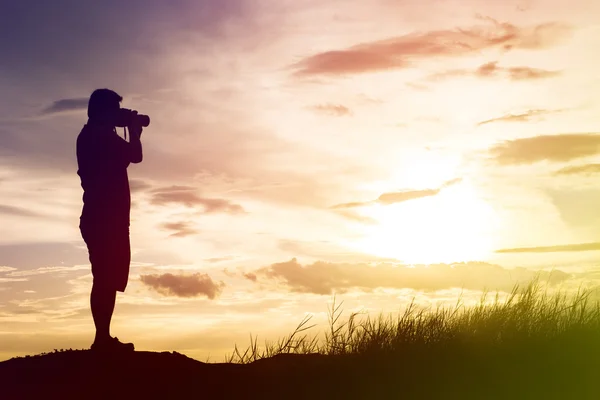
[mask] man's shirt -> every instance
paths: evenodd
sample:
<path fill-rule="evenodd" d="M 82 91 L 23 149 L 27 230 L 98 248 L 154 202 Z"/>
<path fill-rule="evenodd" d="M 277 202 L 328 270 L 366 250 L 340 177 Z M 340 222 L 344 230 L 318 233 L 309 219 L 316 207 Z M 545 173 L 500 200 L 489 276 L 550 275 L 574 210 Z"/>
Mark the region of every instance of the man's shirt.
<path fill-rule="evenodd" d="M 78 136 L 76 146 L 78 169 L 77 173 L 80 177 L 83 190 L 83 208 L 80 220 L 80 226 L 115 228 L 129 228 L 130 219 L 130 190 L 127 169 L 131 161 L 130 144 L 118 135 L 114 129 L 97 127 L 85 125 Z"/>

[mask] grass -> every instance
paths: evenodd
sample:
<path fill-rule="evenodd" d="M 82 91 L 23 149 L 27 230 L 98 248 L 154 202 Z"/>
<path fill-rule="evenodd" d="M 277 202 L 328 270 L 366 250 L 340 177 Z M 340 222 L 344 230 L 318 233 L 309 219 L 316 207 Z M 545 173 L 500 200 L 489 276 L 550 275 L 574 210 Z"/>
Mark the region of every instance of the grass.
<path fill-rule="evenodd" d="M 257 337 L 250 337 L 250 346 L 242 352 L 236 345 L 232 354 L 226 357 L 226 363 L 247 363 L 281 354 L 363 355 L 382 352 L 395 353 L 409 346 L 432 346 L 465 344 L 494 346 L 529 340 L 545 340 L 585 331 L 600 332 L 600 303 L 590 304 L 589 298 L 591 291 L 581 290 L 570 296 L 563 292 L 550 295 L 542 290 L 537 279 L 521 290 L 517 285 L 505 300 L 501 300 L 498 293 L 491 303 L 486 291 L 475 307 L 465 307 L 459 298 L 454 308 L 418 308 L 413 300 L 402 314 L 360 319 L 361 313 L 352 313 L 345 322 L 341 320 L 343 303 L 336 304 L 335 295 L 328 313 L 329 325 L 323 336 L 324 340 L 319 341 L 316 335 L 311 336 L 306 332 L 317 325 L 309 325 L 312 316 L 306 316 L 291 334 L 275 342 L 266 341 L 263 347 L 259 347 Z"/>
<path fill-rule="evenodd" d="M 367 397 L 374 398 L 397 393 L 424 398 L 454 394 L 462 398 L 491 398 L 600 398 L 600 344 L 600 304 L 590 302 L 590 290 L 582 290 L 569 294 L 562 292 L 550 294 L 536 280 L 524 287 L 516 286 L 506 299 L 485 292 L 477 305 L 466 308 L 460 298 L 454 307 L 433 309 L 419 308 L 413 301 L 401 314 L 372 317 L 353 312 L 343 320 L 343 303 L 337 304 L 335 300 L 328 311 L 328 328 L 320 335 L 309 335 L 311 316 L 305 317 L 291 334 L 276 341 L 259 346 L 257 337 L 251 337 L 249 346 L 241 351 L 236 345 L 232 354 L 226 357 L 226 362 L 247 363 L 282 354 L 321 354 L 340 359 L 339 366 L 346 368 L 346 375 L 359 379 Z"/>

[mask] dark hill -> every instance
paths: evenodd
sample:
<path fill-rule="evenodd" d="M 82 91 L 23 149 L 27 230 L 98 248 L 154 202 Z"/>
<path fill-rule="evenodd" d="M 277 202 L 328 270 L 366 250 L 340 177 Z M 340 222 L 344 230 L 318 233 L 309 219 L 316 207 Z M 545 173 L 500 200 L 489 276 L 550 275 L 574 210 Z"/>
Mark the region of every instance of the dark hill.
<path fill-rule="evenodd" d="M 320 355 L 281 355 L 247 364 L 219 363 L 203 363 L 176 352 L 139 352 L 109 356 L 99 356 L 88 350 L 73 350 L 11 359 L 0 363 L 0 399 L 61 399 L 65 398 L 84 399 L 159 399 L 198 398 L 223 399 L 254 398 L 315 398 L 311 395 L 315 383 L 327 379 L 326 372 L 332 365 L 334 358 Z"/>
<path fill-rule="evenodd" d="M 0 399 L 282 399 L 561 399 L 600 399 L 600 354 L 598 347 L 571 341 L 534 345 L 530 343 L 523 347 L 452 347 L 424 348 L 414 345 L 397 354 L 376 352 L 367 356 L 292 355 L 283 354 L 246 364 L 200 362 L 178 353 L 135 352 L 111 357 L 97 355 L 88 350 L 63 351 L 0 362 Z"/>

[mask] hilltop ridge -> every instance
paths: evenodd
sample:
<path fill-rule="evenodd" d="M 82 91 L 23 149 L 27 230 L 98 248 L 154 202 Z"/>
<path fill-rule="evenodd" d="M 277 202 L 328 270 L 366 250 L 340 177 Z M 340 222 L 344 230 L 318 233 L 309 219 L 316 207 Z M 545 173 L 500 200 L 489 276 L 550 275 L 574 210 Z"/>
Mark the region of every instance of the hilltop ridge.
<path fill-rule="evenodd" d="M 0 363 L 0 399 L 183 399 L 194 398 L 227 399 L 443 399 L 600 399 L 600 353 L 598 347 L 586 348 L 572 344 L 561 348 L 541 343 L 526 350 L 513 348 L 409 348 L 402 355 L 381 353 L 366 355 L 281 354 L 246 364 L 228 363 L 203 363 L 176 352 L 152 352 L 142 351 L 110 356 L 100 356 L 88 350 L 71 350 L 11 359 Z"/>
<path fill-rule="evenodd" d="M 89 350 L 68 350 L 33 356 L 14 358 L 0 363 L 0 397 L 7 399 L 52 398 L 104 399 L 137 398 L 174 398 L 205 397 L 227 399 L 252 395 L 264 398 L 310 398 L 309 387 L 299 387 L 293 382 L 300 376 L 297 382 L 307 379 L 317 381 L 319 373 L 328 369 L 334 359 L 328 356 L 283 354 L 267 359 L 258 360 L 250 364 L 220 363 L 206 363 L 195 360 L 177 352 L 149 352 L 143 351 L 107 356 L 98 355 Z"/>

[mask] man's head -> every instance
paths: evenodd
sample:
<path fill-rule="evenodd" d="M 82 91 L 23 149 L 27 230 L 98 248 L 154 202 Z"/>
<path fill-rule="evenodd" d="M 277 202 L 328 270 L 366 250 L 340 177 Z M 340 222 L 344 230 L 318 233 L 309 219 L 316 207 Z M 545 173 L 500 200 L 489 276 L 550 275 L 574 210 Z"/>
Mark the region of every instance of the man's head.
<path fill-rule="evenodd" d="M 108 89 L 96 89 L 91 95 L 88 104 L 88 116 L 90 123 L 104 125 L 115 126 L 117 120 L 118 112 L 120 108 L 120 103 L 123 99 L 120 95 L 113 91 Z"/>

